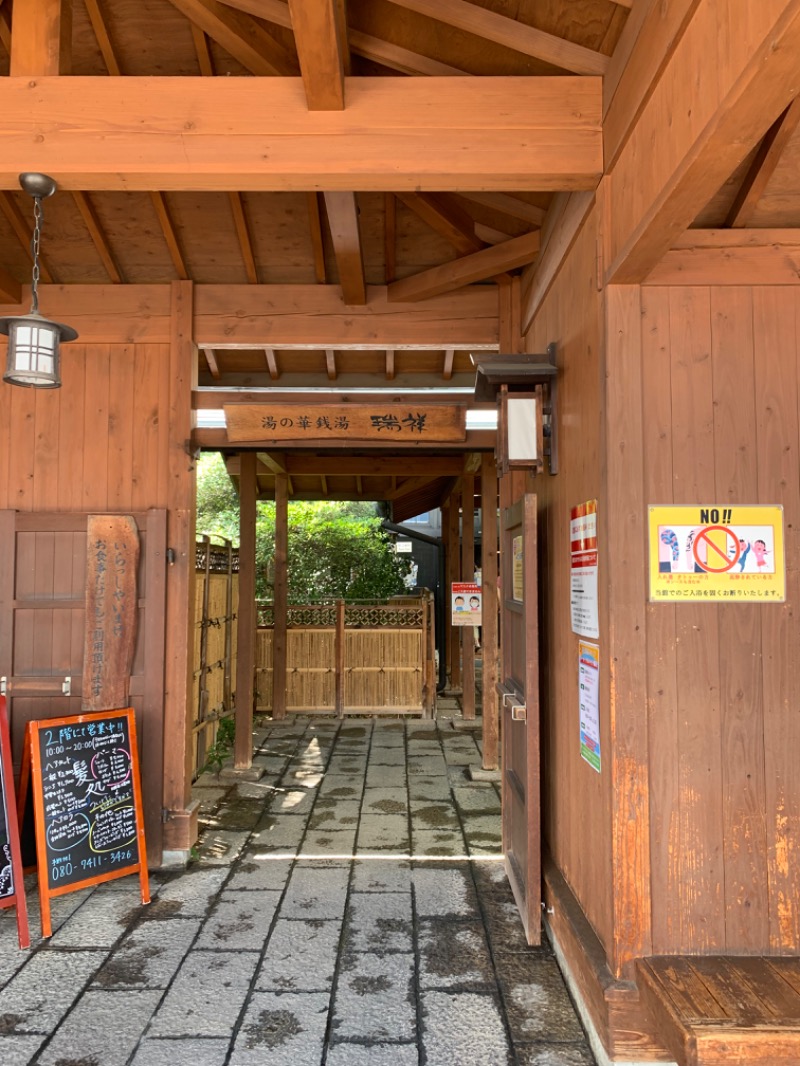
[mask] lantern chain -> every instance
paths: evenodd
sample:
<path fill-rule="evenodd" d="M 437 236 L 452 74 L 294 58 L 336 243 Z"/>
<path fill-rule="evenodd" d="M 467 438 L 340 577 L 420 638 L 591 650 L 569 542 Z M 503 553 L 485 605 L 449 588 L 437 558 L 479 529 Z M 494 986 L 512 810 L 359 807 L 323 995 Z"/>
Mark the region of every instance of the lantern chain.
<path fill-rule="evenodd" d="M 41 226 L 43 215 L 41 197 L 34 196 L 34 226 L 31 243 L 31 251 L 33 259 L 32 282 L 31 296 L 32 300 L 31 313 L 38 314 L 38 286 L 40 275 L 39 259 L 41 234 Z"/>

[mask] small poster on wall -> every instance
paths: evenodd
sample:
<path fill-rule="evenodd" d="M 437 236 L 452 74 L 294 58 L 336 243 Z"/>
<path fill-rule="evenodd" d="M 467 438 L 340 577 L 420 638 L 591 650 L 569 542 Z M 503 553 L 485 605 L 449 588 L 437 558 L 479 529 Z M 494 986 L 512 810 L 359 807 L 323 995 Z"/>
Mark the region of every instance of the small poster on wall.
<path fill-rule="evenodd" d="M 570 580 L 571 626 L 573 632 L 580 636 L 599 638 L 598 580 L 597 513 L 597 500 L 592 500 L 572 508 L 570 523 Z"/>
<path fill-rule="evenodd" d="M 579 710 L 580 732 L 580 756 L 599 773 L 601 769 L 601 758 L 599 716 L 599 646 L 579 641 Z"/>
<path fill-rule="evenodd" d="M 481 626 L 482 588 L 478 583 L 452 583 L 451 589 L 452 599 L 452 624 L 466 626 Z"/>

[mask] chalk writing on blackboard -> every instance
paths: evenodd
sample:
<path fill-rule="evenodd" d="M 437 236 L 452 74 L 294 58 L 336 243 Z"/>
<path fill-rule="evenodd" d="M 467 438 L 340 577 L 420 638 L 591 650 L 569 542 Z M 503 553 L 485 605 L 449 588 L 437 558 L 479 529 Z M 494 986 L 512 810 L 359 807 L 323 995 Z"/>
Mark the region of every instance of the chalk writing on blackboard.
<path fill-rule="evenodd" d="M 30 942 L 16 809 L 13 801 L 13 774 L 6 704 L 6 697 L 0 694 L 0 908 L 16 907 L 19 946 L 26 949 Z M 9 789 L 12 797 L 9 802 Z"/>
<path fill-rule="evenodd" d="M 143 902 L 149 901 L 134 716 L 132 709 L 100 712 L 75 717 L 30 723 L 28 745 L 32 770 L 38 863 L 44 936 L 49 936 L 49 906 L 45 906 L 45 897 L 139 871 Z"/>

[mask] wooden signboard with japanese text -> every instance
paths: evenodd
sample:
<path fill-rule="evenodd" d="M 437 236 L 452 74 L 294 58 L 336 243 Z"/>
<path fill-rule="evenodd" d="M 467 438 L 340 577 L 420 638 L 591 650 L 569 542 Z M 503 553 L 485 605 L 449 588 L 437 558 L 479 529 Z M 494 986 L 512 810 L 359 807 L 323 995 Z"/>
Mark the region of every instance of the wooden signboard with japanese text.
<path fill-rule="evenodd" d="M 43 937 L 51 936 L 50 899 L 84 887 L 135 873 L 139 873 L 142 903 L 150 902 L 134 710 L 130 708 L 27 723 L 18 804 L 23 808 L 29 780 L 32 788 Z"/>
<path fill-rule="evenodd" d="M 135 521 L 131 516 L 109 515 L 89 515 L 87 527 L 87 567 L 82 709 L 88 711 L 127 707 L 129 703 L 130 677 L 134 653 L 138 604 L 136 579 L 139 555 L 139 540 Z"/>
<path fill-rule="evenodd" d="M 30 944 L 26 899 L 24 889 L 23 873 L 16 807 L 13 801 L 13 773 L 10 740 L 5 696 L 0 695 L 0 908 L 16 907 L 19 948 L 28 948 Z"/>
<path fill-rule="evenodd" d="M 390 402 L 385 404 L 340 404 L 334 405 L 294 404 L 224 405 L 228 439 L 233 442 L 272 441 L 307 441 L 320 446 L 327 440 L 344 440 L 382 442 L 394 445 L 403 444 L 458 442 L 466 440 L 466 406 Z"/>

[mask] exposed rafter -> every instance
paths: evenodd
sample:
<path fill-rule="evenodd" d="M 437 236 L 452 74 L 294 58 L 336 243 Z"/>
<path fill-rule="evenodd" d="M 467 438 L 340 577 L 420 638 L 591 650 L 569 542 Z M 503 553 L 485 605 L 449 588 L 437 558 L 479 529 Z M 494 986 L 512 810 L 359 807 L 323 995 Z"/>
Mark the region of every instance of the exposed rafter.
<path fill-rule="evenodd" d="M 733 227 L 743 227 L 748 224 L 789 142 L 800 123 L 800 98 L 796 98 L 767 132 L 748 171 L 726 221 L 726 225 Z"/>
<path fill-rule="evenodd" d="M 280 376 L 280 370 L 278 366 L 276 353 L 274 349 L 267 347 L 264 351 L 267 367 L 269 375 L 272 380 L 278 380 Z"/>
<path fill-rule="evenodd" d="M 479 281 L 483 281 L 505 271 L 531 263 L 539 252 L 540 239 L 538 230 L 492 247 L 394 283 L 387 288 L 390 302 L 419 300 L 454 290 Z"/>
<path fill-rule="evenodd" d="M 315 278 L 318 284 L 327 284 L 327 279 L 319 198 L 319 194 L 315 192 L 307 192 L 306 199 L 308 208 L 309 224 L 313 255 Z"/>
<path fill-rule="evenodd" d="M 22 296 L 21 284 L 4 269 L 0 267 L 0 303 L 4 303 L 17 304 L 21 302 Z"/>
<path fill-rule="evenodd" d="M 358 220 L 358 210 L 354 193 L 338 192 L 326 192 L 324 196 L 329 226 L 339 273 L 339 277 L 344 303 L 352 305 L 362 305 L 366 303 L 366 291 L 363 256 Z"/>
<path fill-rule="evenodd" d="M 246 14 L 213 0 L 169 0 L 173 5 L 234 57 L 254 75 L 294 75 L 299 72 L 296 61 L 263 27 L 259 22 Z"/>
<path fill-rule="evenodd" d="M 205 77 L 209 77 L 214 76 L 215 71 L 207 34 L 196 24 L 192 22 L 191 27 L 193 41 L 201 75 Z"/>
<path fill-rule="evenodd" d="M 546 210 L 527 203 L 507 194 L 497 193 L 468 192 L 459 194 L 464 199 L 489 208 L 495 211 L 529 223 L 535 226 L 541 226 L 546 216 Z"/>
<path fill-rule="evenodd" d="M 154 191 L 149 194 L 174 267 L 180 280 L 189 280 L 189 274 L 164 194 L 158 191 Z"/>
<path fill-rule="evenodd" d="M 394 4 L 494 42 L 508 48 L 544 61 L 562 69 L 578 74 L 603 75 L 609 63 L 608 57 L 537 29 L 464 0 L 389 0 Z"/>
<path fill-rule="evenodd" d="M 347 38 L 341 39 L 341 11 L 336 0 L 289 0 L 289 9 L 308 107 L 312 110 L 342 110 L 345 105 L 344 85 L 347 47 Z"/>
<path fill-rule="evenodd" d="M 214 350 L 207 347 L 202 349 L 207 364 L 212 377 L 217 380 L 221 378 L 221 373 Z"/>
<path fill-rule="evenodd" d="M 444 360 L 442 372 L 442 378 L 447 381 L 452 380 L 455 351 L 454 349 L 446 349 L 444 355 Z"/>
<path fill-rule="evenodd" d="M 426 193 L 401 193 L 396 194 L 399 200 L 445 239 L 463 256 L 481 250 L 485 245 L 475 236 L 473 219 L 448 198 L 440 194 Z"/>
<path fill-rule="evenodd" d="M 100 8 L 98 0 L 83 0 L 95 35 L 96 40 L 104 61 L 108 74 L 112 76 L 119 76 L 122 72 L 108 32 L 104 17 Z"/>
<path fill-rule="evenodd" d="M 244 209 L 243 199 L 241 193 L 232 191 L 228 193 L 238 240 L 243 259 L 248 280 L 252 284 L 258 284 L 258 274 L 253 249 L 250 231 Z"/>
<path fill-rule="evenodd" d="M 6 9 L 0 9 L 0 42 L 10 55 L 11 43 L 11 30 L 10 23 Z"/>
<path fill-rule="evenodd" d="M 335 351 L 331 349 L 325 349 L 326 369 L 328 380 L 335 381 L 338 376 L 335 354 Z"/>
<path fill-rule="evenodd" d="M 394 380 L 396 372 L 395 367 L 395 353 L 393 349 L 388 349 L 385 354 L 385 375 L 387 380 Z"/>
<path fill-rule="evenodd" d="M 73 198 L 86 225 L 93 243 L 112 282 L 119 284 L 124 282 L 124 278 L 103 229 L 88 195 L 74 190 Z"/>

